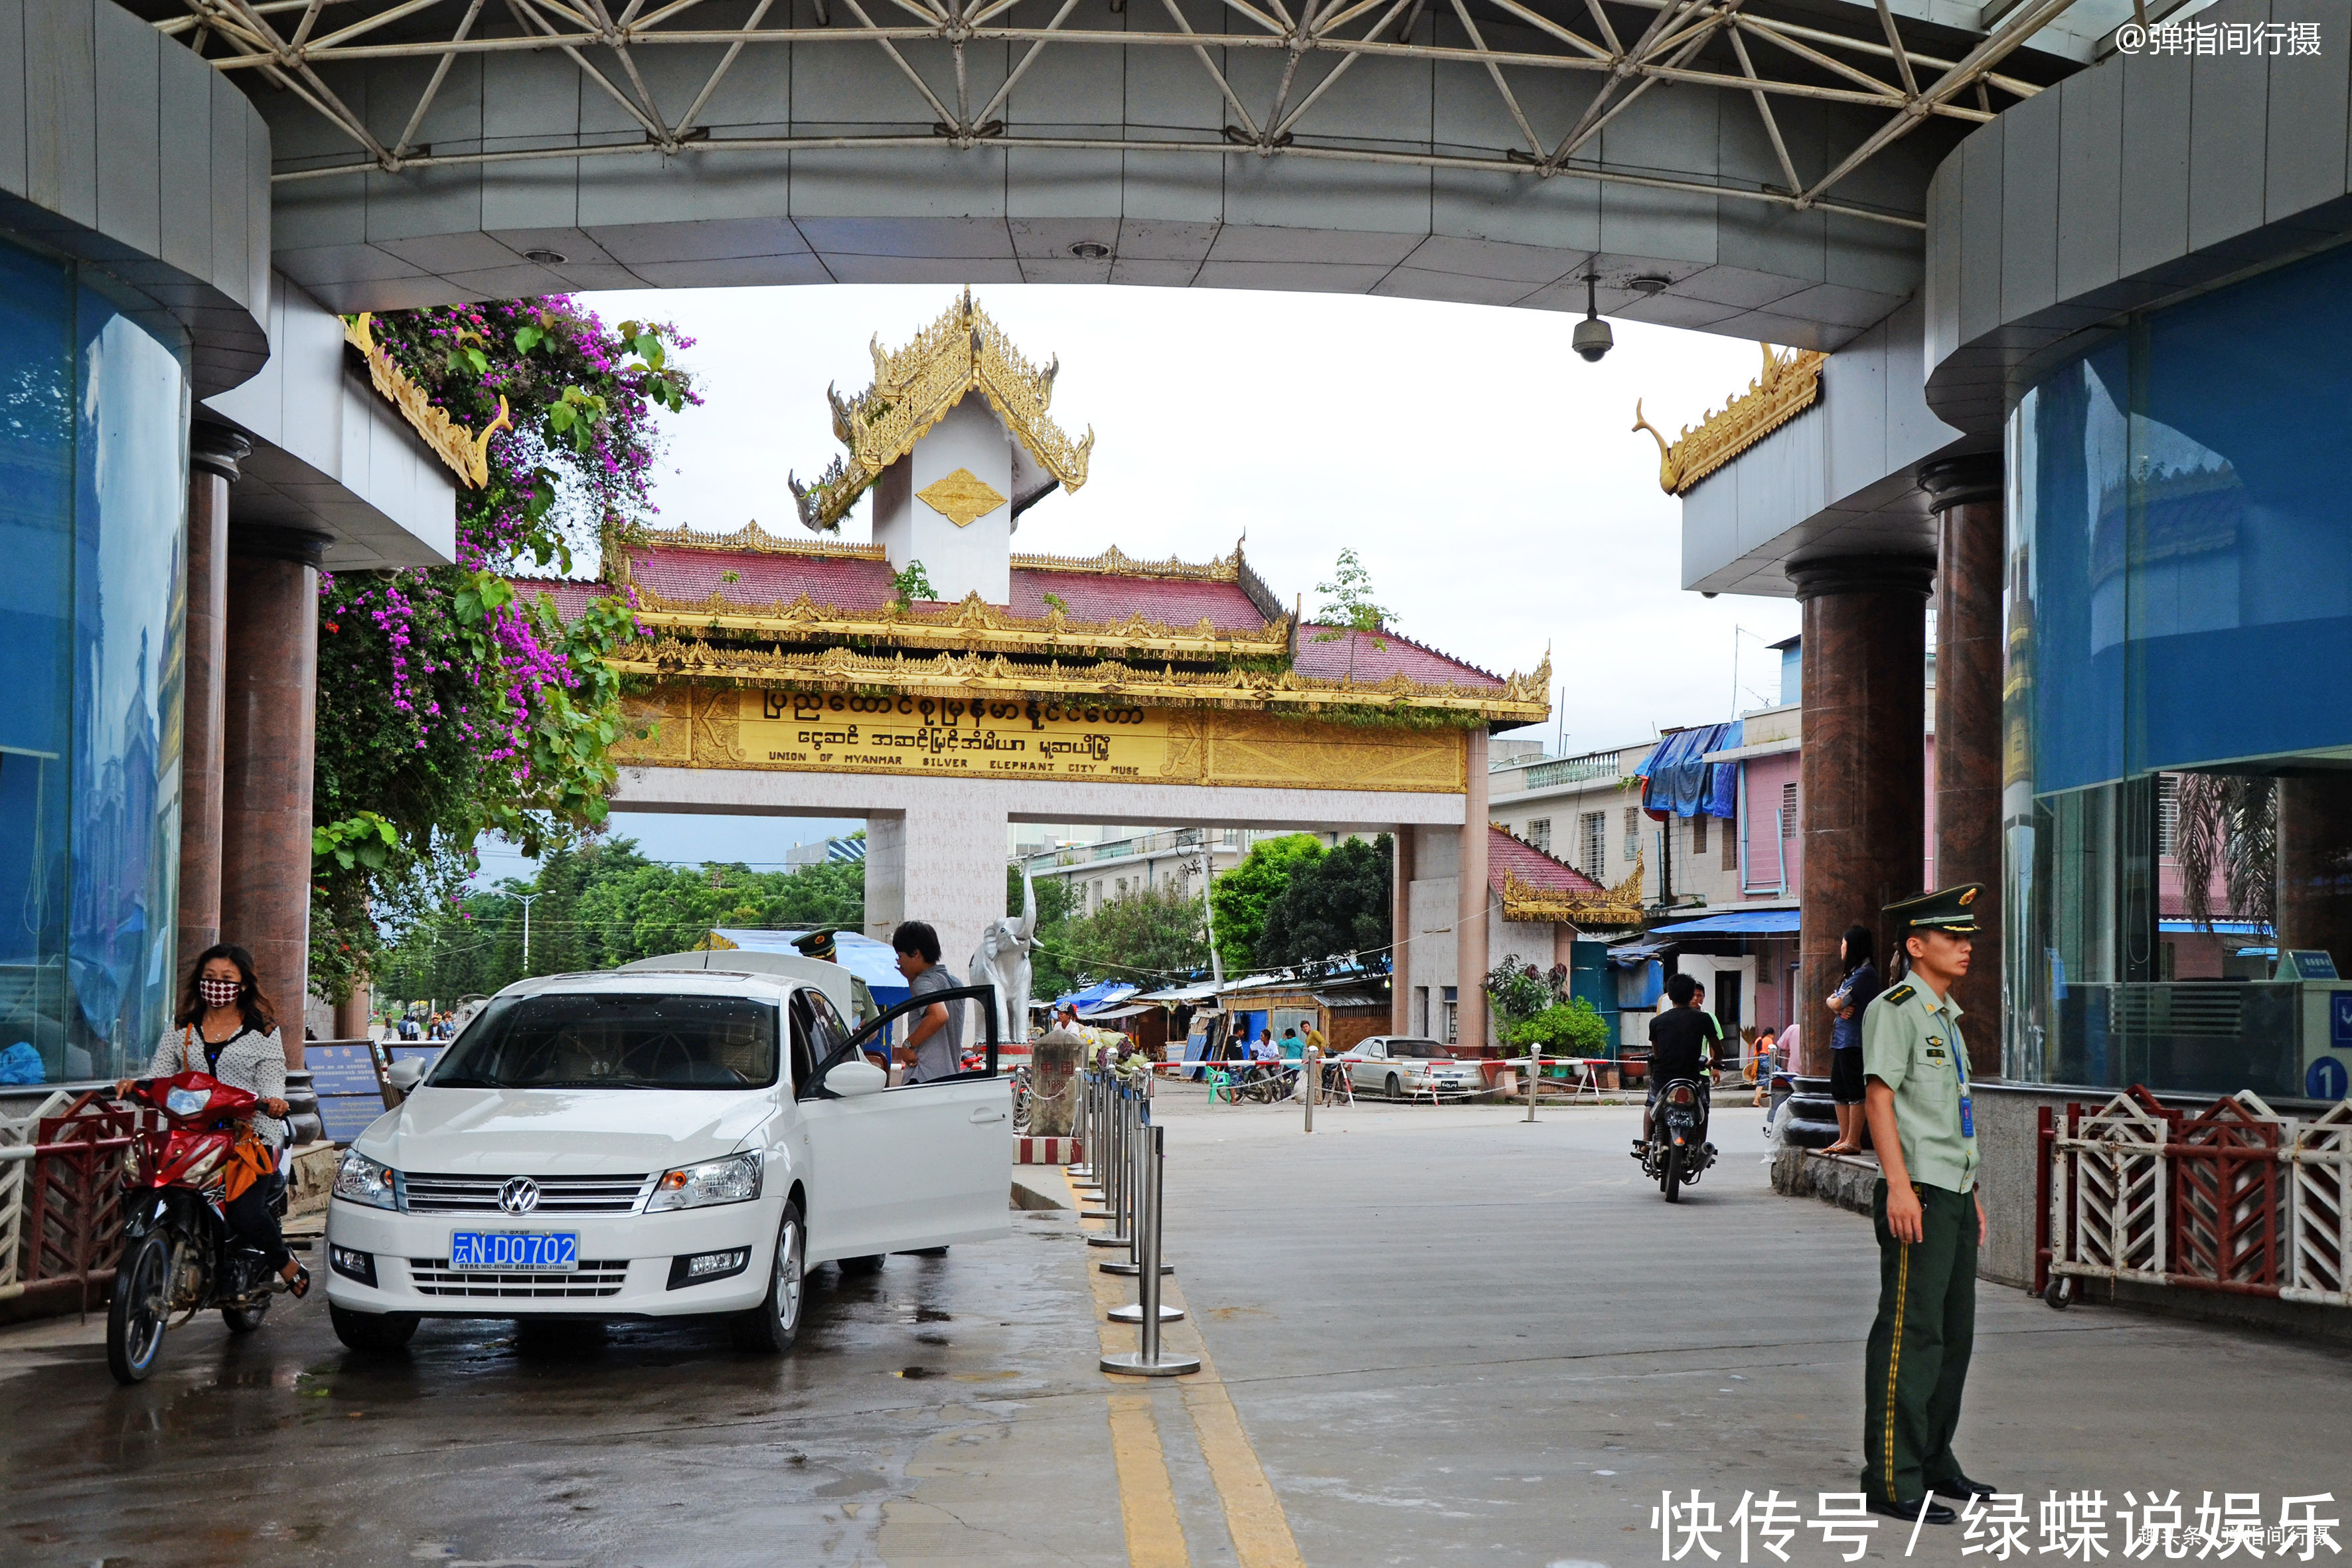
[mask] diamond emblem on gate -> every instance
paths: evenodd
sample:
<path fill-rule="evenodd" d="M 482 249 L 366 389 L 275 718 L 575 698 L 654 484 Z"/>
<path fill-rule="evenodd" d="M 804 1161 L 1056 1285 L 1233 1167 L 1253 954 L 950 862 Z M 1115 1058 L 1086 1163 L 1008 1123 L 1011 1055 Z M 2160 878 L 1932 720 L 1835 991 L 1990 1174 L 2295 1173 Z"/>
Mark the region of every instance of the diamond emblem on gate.
<path fill-rule="evenodd" d="M 968 469 L 961 468 L 917 493 L 918 498 L 961 527 L 969 526 L 972 521 L 1004 504 L 1006 498 Z"/>
<path fill-rule="evenodd" d="M 541 1192 L 537 1184 L 529 1177 L 516 1177 L 509 1180 L 499 1189 L 498 1201 L 501 1210 L 511 1215 L 526 1215 L 535 1210 L 540 1201 Z"/>

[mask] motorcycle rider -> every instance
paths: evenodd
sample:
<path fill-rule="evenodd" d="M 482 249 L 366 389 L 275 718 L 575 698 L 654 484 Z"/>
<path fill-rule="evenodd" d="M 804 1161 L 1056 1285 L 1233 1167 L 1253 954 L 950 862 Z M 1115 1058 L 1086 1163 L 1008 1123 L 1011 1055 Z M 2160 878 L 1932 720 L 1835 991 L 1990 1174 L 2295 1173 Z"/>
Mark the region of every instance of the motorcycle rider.
<path fill-rule="evenodd" d="M 1722 1050 L 1721 1037 L 1714 1017 L 1704 1010 L 1705 989 L 1693 975 L 1679 973 L 1666 980 L 1665 994 L 1673 1005 L 1659 1012 L 1649 1027 L 1650 1053 L 1647 1074 L 1648 1086 L 1642 1133 L 1633 1145 L 1637 1152 L 1646 1150 L 1651 1139 L 1655 1108 L 1663 1086 L 1676 1079 L 1696 1079 L 1701 1085 L 1702 1118 L 1709 1109 L 1707 1089 L 1713 1082 L 1712 1065 Z"/>
<path fill-rule="evenodd" d="M 250 953 L 239 945 L 220 942 L 202 952 L 191 971 L 173 1026 L 162 1036 L 143 1076 L 154 1079 L 189 1071 L 205 1072 L 225 1085 L 255 1094 L 261 1103 L 253 1121 L 255 1131 L 276 1151 L 287 1142 L 284 1051 L 271 1004 L 258 985 Z M 297 1300 L 308 1295 L 311 1278 L 288 1249 L 270 1203 L 282 1185 L 282 1176 L 253 1184 L 222 1211 L 231 1233 L 264 1256 Z M 115 1086 L 118 1097 L 127 1094 L 133 1080 L 125 1078 Z"/>

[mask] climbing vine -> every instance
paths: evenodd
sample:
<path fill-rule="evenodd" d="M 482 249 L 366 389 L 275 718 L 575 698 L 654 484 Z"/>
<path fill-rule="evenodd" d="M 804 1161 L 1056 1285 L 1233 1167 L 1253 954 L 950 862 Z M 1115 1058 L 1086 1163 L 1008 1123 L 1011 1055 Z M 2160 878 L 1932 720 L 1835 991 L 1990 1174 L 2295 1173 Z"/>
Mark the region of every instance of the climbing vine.
<path fill-rule="evenodd" d="M 516 576 L 575 577 L 575 564 L 628 545 L 654 512 L 650 479 L 660 447 L 654 414 L 699 403 L 690 377 L 671 357 L 691 343 L 667 326 L 630 321 L 613 329 L 566 296 L 388 313 L 373 321 L 374 341 L 457 423 L 477 433 L 499 421 L 502 399 L 511 426 L 488 441 L 487 484 L 458 489 L 453 565 L 414 570 L 322 574 L 320 595 L 320 677 L 315 757 L 311 989 L 340 998 L 391 937 L 459 897 L 484 832 L 504 836 L 535 857 L 602 823 L 614 770 L 608 750 L 623 735 L 622 683 L 602 656 L 635 631 L 626 591 L 584 582 L 563 585 L 564 609 L 544 590 L 516 591 Z"/>

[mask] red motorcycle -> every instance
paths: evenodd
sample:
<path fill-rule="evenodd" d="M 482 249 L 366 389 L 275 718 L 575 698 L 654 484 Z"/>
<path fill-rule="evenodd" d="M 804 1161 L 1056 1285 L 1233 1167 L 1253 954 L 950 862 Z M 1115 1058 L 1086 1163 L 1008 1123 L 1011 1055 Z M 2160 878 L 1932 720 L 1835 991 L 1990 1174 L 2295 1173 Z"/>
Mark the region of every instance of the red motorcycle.
<path fill-rule="evenodd" d="M 240 1145 L 258 1097 L 196 1071 L 135 1082 L 126 1098 L 162 1112 L 163 1126 L 140 1131 L 125 1162 L 126 1216 L 109 1311 L 107 1348 L 110 1369 L 121 1384 L 136 1384 L 152 1373 L 167 1328 L 184 1324 L 199 1312 L 218 1306 L 231 1332 L 244 1334 L 260 1326 L 278 1282 L 266 1258 L 234 1237 L 222 1213 L 233 1178 L 259 1179 L 254 1163 L 267 1155 Z M 282 1191 L 273 1205 L 282 1216 L 285 1202 Z"/>

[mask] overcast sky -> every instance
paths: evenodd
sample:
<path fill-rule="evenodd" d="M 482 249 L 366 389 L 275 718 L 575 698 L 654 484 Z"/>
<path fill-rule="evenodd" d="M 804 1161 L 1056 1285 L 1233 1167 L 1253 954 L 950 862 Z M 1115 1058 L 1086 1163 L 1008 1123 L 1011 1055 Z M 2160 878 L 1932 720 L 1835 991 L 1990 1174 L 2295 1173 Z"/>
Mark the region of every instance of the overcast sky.
<path fill-rule="evenodd" d="M 1593 366 L 1570 353 L 1571 314 L 1336 295 L 1095 287 L 997 286 L 976 294 L 1034 363 L 1060 358 L 1053 414 L 1075 438 L 1091 425 L 1097 438 L 1086 487 L 1045 499 L 1021 518 L 1016 549 L 1086 556 L 1114 543 L 1136 557 L 1213 559 L 1245 534 L 1250 564 L 1282 600 L 1303 595 L 1310 616 L 1340 548 L 1356 550 L 1397 630 L 1496 673 L 1534 670 L 1549 645 L 1561 715 L 1544 733 L 1549 749 L 1564 723 L 1567 753 L 1629 743 L 1666 726 L 1719 720 L 1776 693 L 1778 658 L 1763 647 L 1797 630 L 1793 600 L 1700 596 L 1679 588 L 1679 504 L 1658 489 L 1656 447 L 1632 427 L 1635 400 L 1668 437 L 1744 387 L 1759 365 L 1755 343 L 1618 321 L 1615 351 Z M 860 391 L 871 381 L 870 337 L 896 347 L 953 301 L 949 287 L 832 287 L 584 295 L 609 323 L 634 317 L 670 321 L 697 342 L 682 357 L 698 377 L 705 405 L 662 420 L 668 444 L 655 492 L 663 524 L 726 531 L 754 519 L 782 537 L 802 537 L 785 476 L 814 477 L 835 453 L 824 388 Z M 616 818 L 656 858 L 782 858 L 789 846 L 845 826 L 773 818 L 750 837 L 731 819 Z M 869 502 L 844 522 L 843 538 L 867 539 Z"/>

